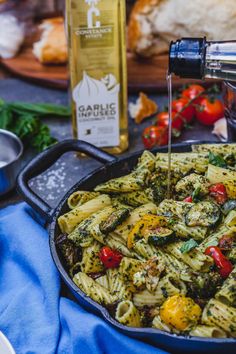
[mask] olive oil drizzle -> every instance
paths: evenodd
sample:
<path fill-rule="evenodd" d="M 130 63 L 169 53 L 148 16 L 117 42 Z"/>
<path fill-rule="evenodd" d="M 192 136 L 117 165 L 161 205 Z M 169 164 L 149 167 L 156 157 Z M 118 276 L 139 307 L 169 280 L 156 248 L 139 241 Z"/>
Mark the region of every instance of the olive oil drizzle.
<path fill-rule="evenodd" d="M 172 108 L 171 110 L 172 104 L 172 75 L 168 72 L 167 71 L 167 76 L 168 96 L 168 115 L 169 113 L 168 122 L 168 165 L 167 184 L 167 198 L 170 199 L 171 197 L 171 154 L 171 150 L 172 144 L 171 146 L 172 138 Z"/>

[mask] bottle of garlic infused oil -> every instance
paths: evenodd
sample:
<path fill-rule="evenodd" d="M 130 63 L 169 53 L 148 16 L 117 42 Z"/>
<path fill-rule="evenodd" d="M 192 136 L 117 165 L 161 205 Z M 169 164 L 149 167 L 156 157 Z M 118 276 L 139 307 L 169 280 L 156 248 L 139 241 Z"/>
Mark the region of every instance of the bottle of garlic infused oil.
<path fill-rule="evenodd" d="M 75 137 L 93 144 L 111 153 L 120 153 L 128 148 L 127 91 L 127 82 L 125 20 L 126 19 L 125 8 L 125 0 L 67 0 L 66 5 L 66 18 L 68 26 L 68 37 L 70 64 L 70 73 L 73 111 L 73 131 Z"/>

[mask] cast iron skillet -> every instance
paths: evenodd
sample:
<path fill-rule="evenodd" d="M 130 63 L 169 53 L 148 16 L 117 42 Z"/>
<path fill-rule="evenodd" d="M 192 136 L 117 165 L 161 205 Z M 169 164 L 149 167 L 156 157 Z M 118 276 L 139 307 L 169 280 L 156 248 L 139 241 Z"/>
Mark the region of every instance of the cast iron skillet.
<path fill-rule="evenodd" d="M 179 336 L 151 328 L 130 328 L 119 323 L 112 318 L 106 309 L 91 299 L 80 290 L 72 281 L 63 266 L 63 262 L 57 249 L 55 241 L 60 232 L 57 222 L 57 218 L 69 210 L 66 202 L 70 194 L 78 190 L 92 190 L 96 185 L 105 181 L 111 178 L 118 177 L 127 173 L 136 165 L 138 158 L 142 152 L 136 153 L 124 158 L 117 158 L 85 142 L 76 140 L 67 140 L 61 142 L 40 154 L 31 161 L 19 174 L 17 184 L 18 190 L 24 199 L 37 211 L 46 219 L 50 238 L 50 248 L 52 256 L 62 278 L 70 290 L 84 307 L 88 310 L 103 316 L 106 321 L 107 321 L 117 329 L 127 335 L 143 340 L 173 353 L 193 353 L 222 354 L 223 351 L 228 354 L 236 354 L 236 339 L 224 339 L 189 337 Z M 69 190 L 55 209 L 51 209 L 44 201 L 31 190 L 28 183 L 30 179 L 40 174 L 48 168 L 63 154 L 69 151 L 74 151 L 81 152 L 103 163 L 103 165 L 78 182 Z M 173 146 L 173 152 L 184 152 L 191 151 L 191 144 L 179 144 Z M 166 147 L 154 149 L 154 152 L 166 152 Z"/>

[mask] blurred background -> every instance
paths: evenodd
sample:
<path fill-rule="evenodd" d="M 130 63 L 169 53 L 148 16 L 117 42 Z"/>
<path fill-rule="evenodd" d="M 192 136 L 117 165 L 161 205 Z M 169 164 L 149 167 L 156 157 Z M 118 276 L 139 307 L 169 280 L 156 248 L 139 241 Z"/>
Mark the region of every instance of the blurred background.
<path fill-rule="evenodd" d="M 68 55 L 64 16 L 65 0 L 0 0 L 0 129 L 9 129 L 18 135 L 26 146 L 23 164 L 54 141 L 70 138 L 72 134 L 72 125 L 69 113 L 63 118 L 55 116 L 44 117 L 40 122 L 28 117 L 19 116 L 12 125 L 12 114 L 8 112 L 8 125 L 6 121 L 6 112 L 13 101 L 28 104 L 48 103 L 70 107 Z M 210 40 L 228 40 L 236 39 L 236 0 L 196 0 L 192 1 L 180 0 L 126 0 L 127 36 L 127 54 L 129 105 L 129 148 L 126 153 L 166 144 L 168 139 L 165 134 L 165 140 L 161 138 L 168 125 L 168 113 L 166 107 L 168 103 L 166 75 L 168 66 L 169 41 L 184 37 L 206 37 Z M 174 99 L 172 110 L 178 116 L 173 126 L 173 143 L 199 141 L 226 141 L 228 137 L 224 115 L 227 98 L 233 96 L 236 103 L 236 90 L 230 93 L 227 87 L 223 96 L 221 90 L 221 82 L 215 88 L 215 81 L 184 80 L 173 76 Z M 34 189 L 44 191 L 44 196 L 49 203 L 52 198 L 60 199 L 61 194 L 68 190 L 68 183 L 73 184 L 78 178 L 78 172 L 81 177 L 88 172 L 87 166 L 92 170 L 95 164 L 83 161 L 83 169 L 78 170 L 79 161 L 70 159 L 64 159 L 62 167 L 58 165 L 59 172 L 48 175 L 34 184 Z M 203 108 L 197 109 L 189 100 L 196 96 L 205 100 Z M 56 180 L 54 189 L 45 188 L 45 180 Z M 67 183 L 59 182 L 62 174 Z M 137 113 L 132 116 L 132 110 Z M 56 187 L 61 183 L 61 189 Z M 202 92 L 205 97 L 200 97 Z M 210 108 L 210 113 L 206 111 Z"/>

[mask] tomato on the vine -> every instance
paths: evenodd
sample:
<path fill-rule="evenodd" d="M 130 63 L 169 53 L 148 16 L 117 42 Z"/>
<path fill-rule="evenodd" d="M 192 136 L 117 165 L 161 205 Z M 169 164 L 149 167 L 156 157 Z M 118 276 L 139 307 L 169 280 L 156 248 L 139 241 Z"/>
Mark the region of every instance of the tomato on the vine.
<path fill-rule="evenodd" d="M 200 94 L 204 92 L 205 90 L 203 86 L 197 84 L 193 84 L 191 85 L 190 85 L 185 89 L 182 92 L 182 97 L 185 97 L 189 99 L 190 100 L 194 100 L 197 96 L 197 98 L 201 96 Z"/>
<path fill-rule="evenodd" d="M 157 145 L 166 145 L 168 142 L 168 133 L 166 127 L 160 127 L 153 125 L 154 126 L 150 126 L 144 129 L 142 136 L 143 143 L 146 148 L 150 149 Z"/>
<path fill-rule="evenodd" d="M 198 102 L 198 106 L 196 109 L 196 117 L 202 124 L 207 125 L 212 125 L 218 120 L 223 117 L 224 117 L 224 106 L 222 102 L 218 99 L 211 99 L 208 97 L 202 97 Z"/>
<path fill-rule="evenodd" d="M 181 131 L 183 127 L 184 123 L 182 119 L 178 114 L 177 116 L 177 112 L 172 111 L 172 130 L 177 130 L 175 131 L 181 132 Z M 159 113 L 156 118 L 157 118 L 157 125 L 163 127 L 168 127 L 169 123 L 169 113 L 166 111 Z"/>
<path fill-rule="evenodd" d="M 182 120 L 186 123 L 190 123 L 194 117 L 195 111 L 194 107 L 189 103 L 189 99 L 185 97 L 180 97 L 179 99 L 173 100 L 172 105 L 172 110 L 177 112 L 180 113 Z"/>

